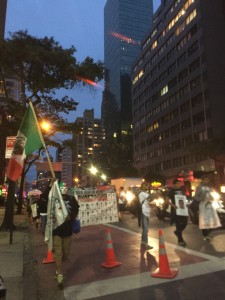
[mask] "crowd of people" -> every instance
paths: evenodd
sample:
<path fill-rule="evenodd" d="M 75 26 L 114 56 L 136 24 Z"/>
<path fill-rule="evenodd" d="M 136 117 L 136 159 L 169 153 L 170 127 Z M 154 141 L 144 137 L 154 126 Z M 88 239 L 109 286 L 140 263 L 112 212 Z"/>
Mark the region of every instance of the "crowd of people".
<path fill-rule="evenodd" d="M 121 186 L 118 196 L 118 212 L 119 220 L 122 221 L 123 214 L 127 206 L 129 211 L 136 217 L 138 217 L 138 224 L 142 227 L 141 246 L 150 251 L 153 247 L 148 242 L 148 230 L 150 222 L 150 207 L 155 204 L 155 200 L 162 198 L 170 207 L 170 224 L 175 226 L 173 233 L 176 236 L 178 245 L 185 247 L 187 244 L 184 239 L 183 234 L 188 223 L 189 212 L 191 208 L 187 200 L 184 189 L 181 182 L 176 178 L 173 182 L 173 186 L 169 188 L 166 194 L 159 190 L 151 193 L 148 186 L 145 182 L 141 185 L 140 189 L 133 193 L 134 196 L 132 202 L 128 204 L 126 194 L 132 192 L 129 188 L 126 192 Z M 211 239 L 210 235 L 213 229 L 218 228 L 222 226 L 215 207 L 213 204 L 214 200 L 212 193 L 212 185 L 210 175 L 203 175 L 199 184 L 196 188 L 193 197 L 193 201 L 198 208 L 198 212 L 196 212 L 198 219 L 198 224 L 204 241 L 210 241 Z"/>
<path fill-rule="evenodd" d="M 123 223 L 124 214 L 127 209 L 132 215 L 132 217 L 138 219 L 138 225 L 142 228 L 140 246 L 145 250 L 150 250 L 153 248 L 149 242 L 149 230 L 151 218 L 151 206 L 156 204 L 154 202 L 163 197 L 167 202 L 171 208 L 170 223 L 175 226 L 175 230 L 170 232 L 176 236 L 178 245 L 184 247 L 187 245 L 183 236 L 188 223 L 188 206 L 183 188 L 180 181 L 175 178 L 171 187 L 165 195 L 159 190 L 152 193 L 149 189 L 149 185 L 144 182 L 139 189 L 133 189 L 129 188 L 126 190 L 121 186 L 117 195 L 118 213 L 118 220 Z M 76 198 L 67 194 L 68 190 L 64 183 L 59 183 L 58 188 L 60 192 L 68 214 L 64 221 L 58 226 L 53 225 L 51 234 L 53 243 L 52 251 L 55 262 L 56 271 L 55 275 L 59 287 L 63 285 L 62 263 L 68 257 L 70 248 L 72 232 L 71 222 L 77 217 L 79 210 L 79 205 Z M 193 197 L 199 208 L 199 227 L 202 233 L 203 240 L 210 241 L 210 236 L 212 229 L 220 227 L 221 224 L 213 204 L 213 199 L 211 192 L 210 178 L 207 176 L 203 176 L 201 181 L 197 187 Z M 43 193 L 38 196 L 29 197 L 28 209 L 31 220 L 38 229 L 40 223 L 41 232 L 45 237 L 46 233 L 46 226 L 49 213 L 49 194 L 52 190 L 53 180 Z"/>

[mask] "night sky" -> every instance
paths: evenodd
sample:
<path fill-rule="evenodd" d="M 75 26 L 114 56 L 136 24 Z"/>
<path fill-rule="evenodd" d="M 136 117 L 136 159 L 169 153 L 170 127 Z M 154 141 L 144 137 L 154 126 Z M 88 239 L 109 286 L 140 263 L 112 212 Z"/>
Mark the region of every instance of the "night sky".
<path fill-rule="evenodd" d="M 5 36 L 7 38 L 9 32 L 14 32 L 20 30 L 28 30 L 28 33 L 37 37 L 52 36 L 65 48 L 73 45 L 77 50 L 75 55 L 78 61 L 82 61 L 87 56 L 94 58 L 94 60 L 104 60 L 104 9 L 106 0 L 8 0 L 6 21 Z M 79 88 L 72 91 L 71 95 L 79 104 L 76 111 L 69 118 L 70 121 L 75 120 L 78 116 L 82 116 L 84 110 L 94 108 L 95 112 L 95 117 L 100 117 L 103 86 L 103 81 L 94 93 L 90 93 L 86 88 Z M 154 0 L 154 11 L 157 9 L 161 1 L 159 0 Z"/>

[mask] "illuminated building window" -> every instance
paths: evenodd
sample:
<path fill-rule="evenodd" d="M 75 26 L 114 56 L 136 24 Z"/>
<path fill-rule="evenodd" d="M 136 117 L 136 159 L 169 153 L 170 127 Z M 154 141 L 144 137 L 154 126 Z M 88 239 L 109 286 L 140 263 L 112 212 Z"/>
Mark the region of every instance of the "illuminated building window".
<path fill-rule="evenodd" d="M 153 130 L 153 125 L 151 125 L 147 127 L 147 132 L 152 132 Z"/>
<path fill-rule="evenodd" d="M 138 74 L 133 80 L 132 84 L 133 82 L 133 86 L 138 80 Z"/>
<path fill-rule="evenodd" d="M 141 70 L 138 75 L 140 79 L 143 75 L 145 73 L 143 72 L 145 71 Z"/>
<path fill-rule="evenodd" d="M 154 49 L 157 47 L 157 39 L 152 45 L 151 49 L 153 50 Z"/>
<path fill-rule="evenodd" d="M 159 127 L 159 123 L 157 122 L 156 121 L 153 125 L 154 130 L 158 128 Z"/>
<path fill-rule="evenodd" d="M 160 94 L 162 96 L 168 92 L 168 85 L 165 86 L 161 89 Z"/>

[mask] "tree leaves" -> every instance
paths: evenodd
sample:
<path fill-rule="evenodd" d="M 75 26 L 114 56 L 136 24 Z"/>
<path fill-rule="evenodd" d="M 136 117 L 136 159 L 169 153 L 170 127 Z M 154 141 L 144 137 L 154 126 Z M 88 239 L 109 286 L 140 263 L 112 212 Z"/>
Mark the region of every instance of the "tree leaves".
<path fill-rule="evenodd" d="M 71 90 L 80 83 L 93 89 L 94 87 L 90 85 L 88 80 L 95 82 L 100 81 L 103 77 L 103 65 L 100 61 L 94 62 L 93 58 L 87 57 L 83 62 L 78 63 L 75 57 L 76 49 L 74 46 L 65 49 L 52 37 L 39 38 L 31 35 L 26 31 L 19 31 L 14 33 L 10 33 L 10 38 L 0 42 L 0 62 L 1 70 L 5 70 L 1 75 L 6 78 L 12 75 L 17 78 L 21 85 L 21 94 L 20 103 L 25 107 L 27 102 L 31 100 L 36 104 L 36 109 L 39 118 L 46 118 L 52 123 L 52 127 L 55 127 L 55 131 L 63 131 L 67 132 L 71 129 L 71 125 L 65 119 L 62 114 L 68 114 L 77 108 L 78 102 L 66 94 L 66 90 Z M 65 94 L 60 98 L 56 96 L 58 90 L 63 90 Z M 17 110 L 12 107 L 12 114 L 17 115 Z M 86 81 L 81 79 L 86 78 Z"/>

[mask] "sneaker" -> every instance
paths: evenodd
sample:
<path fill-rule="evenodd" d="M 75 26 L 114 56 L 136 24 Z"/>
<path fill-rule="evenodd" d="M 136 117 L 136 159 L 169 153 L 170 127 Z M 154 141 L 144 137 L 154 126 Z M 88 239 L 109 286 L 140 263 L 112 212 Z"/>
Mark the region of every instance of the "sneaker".
<path fill-rule="evenodd" d="M 149 245 L 145 245 L 146 250 L 152 250 L 153 248 L 153 247 Z"/>
<path fill-rule="evenodd" d="M 211 240 L 212 239 L 208 236 L 203 236 L 203 240 L 206 241 L 210 242 Z"/>
<path fill-rule="evenodd" d="M 63 275 L 62 274 L 58 274 L 57 277 L 58 286 L 59 285 L 63 285 Z"/>
<path fill-rule="evenodd" d="M 150 250 L 154 248 L 153 247 L 149 245 L 145 242 L 142 241 L 141 244 L 141 246 L 145 248 L 146 250 Z"/>
<path fill-rule="evenodd" d="M 178 242 L 178 245 L 182 246 L 186 246 L 186 242 L 184 241 L 180 241 L 182 242 Z"/>

